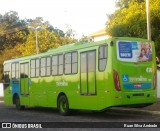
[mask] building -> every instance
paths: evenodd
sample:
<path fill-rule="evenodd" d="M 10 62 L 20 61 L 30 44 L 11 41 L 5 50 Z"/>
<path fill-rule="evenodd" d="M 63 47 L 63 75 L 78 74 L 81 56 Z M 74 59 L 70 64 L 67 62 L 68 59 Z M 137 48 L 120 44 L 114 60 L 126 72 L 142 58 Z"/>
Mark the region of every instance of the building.
<path fill-rule="evenodd" d="M 94 42 L 102 40 L 109 38 L 109 35 L 107 35 L 106 30 L 107 29 L 103 29 L 101 30 L 100 30 L 89 35 L 89 37 L 91 37 L 92 38 Z"/>

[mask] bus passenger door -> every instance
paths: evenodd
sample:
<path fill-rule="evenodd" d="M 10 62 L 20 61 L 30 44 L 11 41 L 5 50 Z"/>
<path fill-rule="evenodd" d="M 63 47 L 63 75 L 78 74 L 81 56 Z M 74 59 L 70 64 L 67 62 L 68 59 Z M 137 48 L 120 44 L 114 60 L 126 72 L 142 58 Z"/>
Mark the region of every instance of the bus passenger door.
<path fill-rule="evenodd" d="M 95 50 L 91 50 L 93 51 L 82 52 L 80 56 L 81 57 L 80 60 L 81 64 L 80 62 L 80 83 L 81 91 L 81 95 L 96 95 L 96 52 Z"/>
<path fill-rule="evenodd" d="M 22 105 L 24 103 L 26 106 L 29 102 L 28 98 L 29 92 L 29 80 L 28 76 L 29 72 L 29 64 L 27 63 L 21 63 L 20 66 L 20 91 L 22 98 Z"/>

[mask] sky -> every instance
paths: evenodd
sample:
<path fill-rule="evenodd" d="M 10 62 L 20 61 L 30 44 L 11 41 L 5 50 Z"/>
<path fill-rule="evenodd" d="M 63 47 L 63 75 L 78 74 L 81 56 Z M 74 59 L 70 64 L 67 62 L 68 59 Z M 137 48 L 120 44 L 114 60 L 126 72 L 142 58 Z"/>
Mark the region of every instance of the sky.
<path fill-rule="evenodd" d="M 52 26 L 53 24 L 53 27 L 56 27 L 64 31 L 66 30 L 66 25 L 68 25 L 74 30 L 77 35 L 77 36 L 81 36 L 82 34 L 87 35 L 102 29 L 105 28 L 105 24 L 107 20 L 107 15 L 105 14 L 111 14 L 114 12 L 115 8 L 115 0 L 0 0 L 0 14 L 5 15 L 3 14 L 12 10 L 18 12 L 20 19 L 28 18 L 34 19 L 37 17 L 42 17 L 45 21 L 49 21 Z"/>

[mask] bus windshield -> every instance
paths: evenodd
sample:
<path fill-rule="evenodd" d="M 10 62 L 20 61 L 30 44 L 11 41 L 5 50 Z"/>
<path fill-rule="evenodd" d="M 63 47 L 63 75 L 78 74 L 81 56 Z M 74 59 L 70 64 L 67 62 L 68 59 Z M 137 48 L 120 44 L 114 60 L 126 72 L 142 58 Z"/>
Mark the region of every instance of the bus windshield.
<path fill-rule="evenodd" d="M 121 61 L 130 62 L 145 62 L 152 61 L 152 44 L 149 42 L 145 42 L 129 41 L 117 41 L 116 45 L 117 47 L 117 59 Z"/>

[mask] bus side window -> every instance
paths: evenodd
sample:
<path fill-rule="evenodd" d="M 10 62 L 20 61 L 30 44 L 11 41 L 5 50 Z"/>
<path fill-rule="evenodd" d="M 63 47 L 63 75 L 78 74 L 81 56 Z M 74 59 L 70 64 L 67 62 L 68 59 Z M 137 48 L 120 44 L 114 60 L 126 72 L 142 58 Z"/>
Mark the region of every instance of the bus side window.
<path fill-rule="evenodd" d="M 4 67 L 4 72 L 3 70 L 4 74 L 3 72 L 3 78 L 4 88 L 9 86 L 10 84 L 10 62 L 9 64 L 5 64 Z"/>
<path fill-rule="evenodd" d="M 71 74 L 72 72 L 71 68 L 72 66 L 71 62 L 72 64 L 72 57 L 71 53 L 67 53 L 64 55 L 65 61 L 65 66 L 64 64 L 65 68 L 64 67 L 65 71 L 64 70 L 65 74 Z"/>
<path fill-rule="evenodd" d="M 36 66 L 35 64 L 35 77 L 39 77 L 40 71 L 40 67 L 39 69 L 40 65 L 40 61 L 41 60 L 37 59 L 35 61 Z"/>
<path fill-rule="evenodd" d="M 77 52 L 73 52 L 72 55 L 72 73 L 75 74 L 78 72 L 78 56 Z"/>
<path fill-rule="evenodd" d="M 63 73 L 63 54 L 58 54 L 60 55 L 56 55 L 52 56 L 52 75 L 54 76 L 58 75 L 62 75 Z"/>
<path fill-rule="evenodd" d="M 67 74 L 76 74 L 77 72 L 77 68 L 78 64 L 76 63 L 78 63 L 78 59 L 77 52 L 69 52 L 71 53 L 66 53 L 64 56 L 65 60 L 64 64 L 65 62 L 64 66 L 65 66 L 64 70 L 65 68 L 64 73 Z"/>
<path fill-rule="evenodd" d="M 36 67 L 35 60 L 31 60 L 30 63 L 30 75 L 31 77 L 35 77 L 36 76 L 36 72 L 35 65 Z"/>
<path fill-rule="evenodd" d="M 9 72 L 4 72 L 3 79 L 5 84 L 6 83 L 10 83 Z"/>
<path fill-rule="evenodd" d="M 58 74 L 58 56 L 56 55 L 54 56 L 52 56 L 52 75 L 54 76 Z"/>
<path fill-rule="evenodd" d="M 47 64 L 46 62 L 46 76 L 50 76 L 51 74 L 51 59 L 52 58 L 48 57 L 46 59 Z"/>
<path fill-rule="evenodd" d="M 30 74 L 31 78 L 38 77 L 39 77 L 39 71 L 40 73 L 39 69 L 40 71 L 39 66 L 39 59 L 32 59 L 30 63 Z"/>
<path fill-rule="evenodd" d="M 12 63 L 11 67 L 12 67 L 11 71 L 12 69 L 11 73 L 11 77 L 14 79 L 18 79 L 19 77 L 19 63 Z"/>
<path fill-rule="evenodd" d="M 58 75 L 62 75 L 63 73 L 63 55 L 61 54 L 59 55 L 58 56 Z"/>
<path fill-rule="evenodd" d="M 98 60 L 99 58 L 98 62 L 99 60 L 99 71 L 104 71 L 106 67 L 107 61 L 107 48 L 108 50 L 107 45 L 102 45 L 104 46 L 100 46 L 99 49 L 99 55 Z"/>
<path fill-rule="evenodd" d="M 40 61 L 40 76 L 46 76 L 46 57 L 44 57 L 40 59 L 41 63 Z"/>
<path fill-rule="evenodd" d="M 14 62 L 11 66 L 11 76 L 12 80 L 14 78 L 16 78 L 16 64 Z"/>

